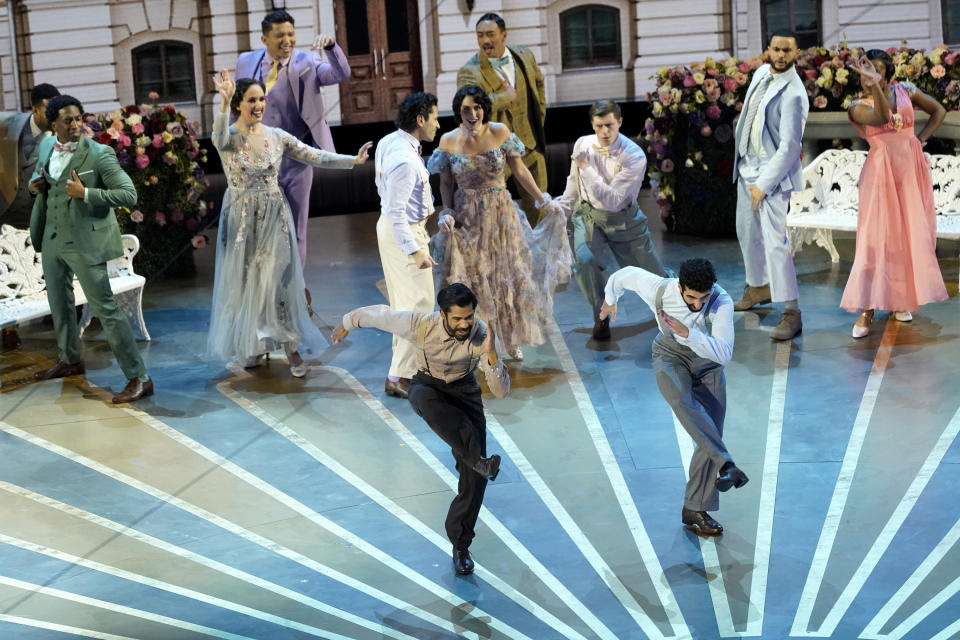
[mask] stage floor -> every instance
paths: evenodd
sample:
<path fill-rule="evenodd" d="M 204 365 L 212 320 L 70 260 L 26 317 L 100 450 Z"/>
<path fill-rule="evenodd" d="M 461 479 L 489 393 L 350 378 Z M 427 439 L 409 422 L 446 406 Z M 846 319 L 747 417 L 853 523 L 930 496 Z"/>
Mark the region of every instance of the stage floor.
<path fill-rule="evenodd" d="M 390 336 L 374 330 L 357 331 L 314 361 L 306 379 L 292 379 L 282 357 L 257 370 L 230 369 L 202 357 L 209 317 L 213 248 L 198 251 L 198 275 L 147 284 L 144 303 L 152 342 L 140 344 L 157 388 L 155 396 L 130 406 L 112 407 L 109 397 L 125 383 L 101 332 L 86 339 L 87 376 L 30 385 L 26 380 L 57 355 L 51 328 L 42 322 L 22 329 L 23 348 L 0 356 L 0 637 L 20 640 L 78 638 L 174 640 L 208 638 L 450 639 L 459 637 L 506 640 L 758 637 L 771 640 L 798 637 L 941 640 L 960 638 L 960 366 L 956 244 L 943 246 L 941 265 L 952 297 L 901 325 L 880 312 L 869 337 L 855 342 L 849 335 L 855 317 L 837 308 L 852 257 L 853 240 L 845 240 L 836 266 L 820 248 L 807 247 L 797 258 L 805 332 L 793 342 L 777 344 L 767 337 L 777 312 L 736 313 L 735 359 L 726 367 L 728 407 L 725 441 L 751 483 L 721 496 L 722 538 L 702 539 L 680 526 L 685 467 L 692 447 L 657 390 L 649 356 L 657 325 L 638 298 L 625 297 L 610 342 L 590 341 L 590 313 L 575 283 L 558 294 L 547 344 L 525 348 L 526 361 L 510 364 L 514 393 L 502 400 L 487 396 L 488 448 L 505 459 L 499 478 L 489 486 L 473 552 L 478 568 L 473 577 L 455 577 L 442 524 L 456 482 L 449 451 L 404 401 L 384 396 L 383 383 L 390 355 Z M 373 213 L 311 219 L 311 255 L 306 276 L 325 333 L 352 307 L 383 302 Z M 742 263 L 736 241 L 657 237 L 666 263 L 675 268 L 685 257 L 706 256 L 717 266 L 721 284 L 737 297 L 742 285 Z"/>

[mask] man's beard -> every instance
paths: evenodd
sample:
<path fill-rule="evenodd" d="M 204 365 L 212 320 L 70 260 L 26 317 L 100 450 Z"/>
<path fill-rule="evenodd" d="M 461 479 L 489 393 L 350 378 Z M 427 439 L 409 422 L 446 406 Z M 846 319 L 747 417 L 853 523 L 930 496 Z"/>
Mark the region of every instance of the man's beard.
<path fill-rule="evenodd" d="M 472 329 L 472 324 L 461 333 L 456 330 L 452 329 L 445 319 L 444 321 L 444 326 L 448 334 L 449 334 L 456 338 L 457 340 L 462 341 L 466 340 L 469 336 Z"/>

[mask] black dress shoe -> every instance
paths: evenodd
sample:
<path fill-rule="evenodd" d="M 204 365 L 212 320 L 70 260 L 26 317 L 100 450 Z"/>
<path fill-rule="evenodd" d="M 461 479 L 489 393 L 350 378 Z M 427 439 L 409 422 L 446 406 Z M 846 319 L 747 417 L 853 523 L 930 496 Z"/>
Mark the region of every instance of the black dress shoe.
<path fill-rule="evenodd" d="M 487 458 L 482 458 L 472 467 L 474 471 L 485 477 L 489 481 L 494 481 L 499 473 L 501 459 L 499 455 L 495 454 Z"/>
<path fill-rule="evenodd" d="M 16 328 L 15 326 L 13 327 L 9 327 L 2 329 L 2 346 L 3 350 L 11 350 L 19 348 L 22 344 Z"/>
<path fill-rule="evenodd" d="M 596 321 L 592 331 L 592 338 L 598 340 L 608 340 L 611 336 L 610 327 L 609 329 L 610 320 L 608 316 L 606 319 Z"/>
<path fill-rule="evenodd" d="M 737 467 L 731 462 L 727 462 L 722 467 L 719 475 L 716 480 L 716 486 L 719 491 L 723 492 L 727 491 L 731 488 L 739 488 L 746 484 L 749 480 L 745 473 Z"/>
<path fill-rule="evenodd" d="M 694 511 L 684 507 L 682 510 L 682 521 L 686 528 L 695 531 L 699 534 L 712 536 L 722 534 L 724 528 L 720 524 L 704 511 Z"/>
<path fill-rule="evenodd" d="M 452 559 L 455 572 L 459 575 L 468 575 L 473 573 L 475 565 L 467 549 L 462 550 L 454 549 Z"/>
<path fill-rule="evenodd" d="M 385 381 L 385 394 L 403 399 L 407 399 L 411 381 L 409 378 L 400 378 L 395 382 L 387 378 Z"/>
<path fill-rule="evenodd" d="M 53 366 L 45 370 L 35 373 L 35 380 L 45 380 L 85 374 L 85 366 L 82 360 L 72 364 L 65 363 L 58 360 Z"/>

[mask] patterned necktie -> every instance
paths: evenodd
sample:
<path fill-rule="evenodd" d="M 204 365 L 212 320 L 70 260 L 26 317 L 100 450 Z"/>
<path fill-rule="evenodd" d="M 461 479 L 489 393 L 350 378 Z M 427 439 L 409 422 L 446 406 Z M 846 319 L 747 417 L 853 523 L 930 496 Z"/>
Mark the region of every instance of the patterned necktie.
<path fill-rule="evenodd" d="M 265 85 L 267 93 L 269 93 L 276 82 L 278 77 L 279 65 L 279 59 L 274 59 L 273 63 L 265 81 Z"/>
<path fill-rule="evenodd" d="M 765 94 L 773 78 L 773 74 L 768 72 L 768 75 L 762 79 L 751 97 L 745 117 L 743 128 L 741 130 L 741 138 L 739 142 L 738 151 L 741 157 L 745 157 L 750 147 L 750 141 L 756 137 L 758 144 L 760 134 L 759 127 L 760 123 L 757 119 L 757 115 Z"/>

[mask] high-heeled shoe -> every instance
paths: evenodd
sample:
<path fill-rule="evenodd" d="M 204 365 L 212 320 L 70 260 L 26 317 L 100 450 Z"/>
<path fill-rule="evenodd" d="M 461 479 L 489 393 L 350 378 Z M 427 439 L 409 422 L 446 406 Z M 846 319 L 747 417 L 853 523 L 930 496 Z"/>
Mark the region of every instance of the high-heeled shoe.
<path fill-rule="evenodd" d="M 894 318 L 900 322 L 911 322 L 913 318 L 912 313 L 908 311 L 896 311 L 894 314 Z"/>
<path fill-rule="evenodd" d="M 852 330 L 852 338 L 862 338 L 869 334 L 870 326 L 873 320 L 874 310 L 867 310 L 865 311 L 861 311 L 855 324 Z"/>

